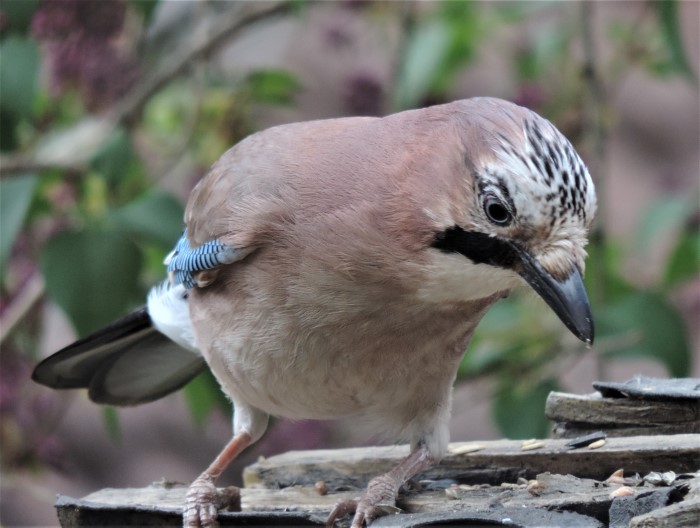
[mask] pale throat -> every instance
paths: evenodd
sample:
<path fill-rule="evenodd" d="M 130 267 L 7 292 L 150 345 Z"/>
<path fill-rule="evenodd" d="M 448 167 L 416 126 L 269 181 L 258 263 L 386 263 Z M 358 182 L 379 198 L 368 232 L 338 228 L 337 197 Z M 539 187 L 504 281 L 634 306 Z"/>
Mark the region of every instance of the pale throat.
<path fill-rule="evenodd" d="M 505 292 L 523 284 L 522 280 L 514 271 L 486 264 L 476 264 L 464 256 L 458 253 L 446 253 L 435 250 L 431 256 L 431 260 L 424 268 L 424 280 L 416 292 L 417 299 L 423 302 L 436 303 L 473 301 L 487 298 L 500 292 Z"/>

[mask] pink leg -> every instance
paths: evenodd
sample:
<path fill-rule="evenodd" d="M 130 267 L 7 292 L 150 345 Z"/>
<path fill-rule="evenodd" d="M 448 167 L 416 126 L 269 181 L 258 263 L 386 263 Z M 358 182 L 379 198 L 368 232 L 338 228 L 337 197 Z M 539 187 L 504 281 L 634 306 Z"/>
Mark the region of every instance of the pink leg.
<path fill-rule="evenodd" d="M 420 446 L 414 450 L 392 470 L 371 480 L 365 493 L 360 500 L 350 500 L 339 503 L 332 511 L 327 522 L 327 528 L 332 528 L 337 519 L 347 514 L 354 512 L 352 528 L 360 528 L 364 525 L 369 525 L 376 518 L 387 513 L 395 507 L 395 501 L 400 488 L 411 478 L 434 465 L 435 461 L 424 446 Z"/>
<path fill-rule="evenodd" d="M 217 516 L 220 509 L 232 506 L 240 510 L 240 490 L 232 486 L 221 491 L 217 490 L 215 483 L 219 476 L 242 451 L 251 444 L 251 436 L 244 432 L 233 437 L 208 468 L 192 483 L 187 492 L 185 505 L 183 511 L 183 526 L 187 528 L 208 528 L 218 526 Z"/>

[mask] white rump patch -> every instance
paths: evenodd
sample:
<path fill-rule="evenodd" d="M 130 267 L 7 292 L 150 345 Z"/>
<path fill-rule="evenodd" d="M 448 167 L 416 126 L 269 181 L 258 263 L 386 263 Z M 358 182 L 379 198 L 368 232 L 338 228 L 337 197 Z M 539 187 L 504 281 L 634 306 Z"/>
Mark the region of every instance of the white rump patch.
<path fill-rule="evenodd" d="M 167 280 L 153 287 L 149 292 L 147 299 L 147 306 L 149 315 L 155 328 L 181 347 L 201 355 L 196 343 L 188 308 L 187 291 L 184 285 L 172 286 Z"/>

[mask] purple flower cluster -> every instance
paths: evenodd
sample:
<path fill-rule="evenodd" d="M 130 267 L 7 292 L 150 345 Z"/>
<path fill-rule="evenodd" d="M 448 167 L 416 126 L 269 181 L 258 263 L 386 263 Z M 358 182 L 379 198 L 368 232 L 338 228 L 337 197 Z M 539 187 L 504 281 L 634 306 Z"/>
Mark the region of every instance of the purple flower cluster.
<path fill-rule="evenodd" d="M 87 0 L 44 0 L 33 16 L 31 27 L 32 35 L 42 43 L 49 68 L 50 83 L 53 92 L 59 94 L 70 88 L 78 89 L 90 111 L 107 107 L 128 92 L 138 78 L 139 70 L 135 57 L 118 47 L 118 37 L 122 34 L 127 6 L 125 0 L 102 0 L 98 2 Z"/>
<path fill-rule="evenodd" d="M 3 355 L 3 367 L 0 371 L 0 441 L 3 446 L 3 469 L 35 464 L 38 462 L 61 468 L 63 457 L 63 449 L 60 442 L 52 430 L 57 413 L 62 412 L 57 408 L 55 398 L 50 394 L 36 391 L 30 380 L 31 368 L 30 361 L 14 348 L 8 346 Z"/>

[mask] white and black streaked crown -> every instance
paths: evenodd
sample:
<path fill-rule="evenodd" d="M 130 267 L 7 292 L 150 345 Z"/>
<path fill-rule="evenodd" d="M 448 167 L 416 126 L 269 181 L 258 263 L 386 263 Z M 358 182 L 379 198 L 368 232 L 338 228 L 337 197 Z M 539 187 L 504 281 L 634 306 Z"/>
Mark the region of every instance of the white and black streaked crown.
<path fill-rule="evenodd" d="M 594 185 L 585 165 L 569 141 L 549 121 L 529 111 L 514 135 L 497 132 L 493 148 L 496 160 L 486 163 L 479 174 L 480 193 L 487 189 L 504 196 L 516 211 L 521 221 L 534 225 L 548 224 L 551 229 L 572 225 L 576 225 L 587 228 L 595 214 L 596 202 Z"/>

